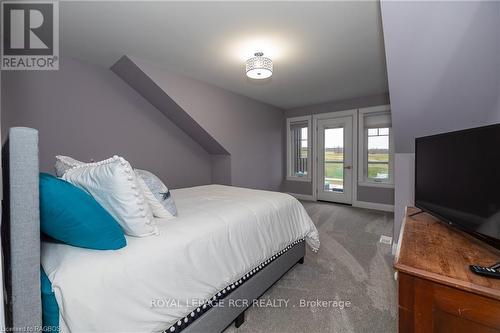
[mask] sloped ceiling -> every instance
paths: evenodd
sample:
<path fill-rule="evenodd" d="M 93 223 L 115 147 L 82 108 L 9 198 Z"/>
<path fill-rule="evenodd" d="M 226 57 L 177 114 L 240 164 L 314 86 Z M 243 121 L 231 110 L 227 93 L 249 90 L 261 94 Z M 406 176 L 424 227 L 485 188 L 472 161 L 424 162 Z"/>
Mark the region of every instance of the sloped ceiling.
<path fill-rule="evenodd" d="M 171 98 L 157 83 L 140 68 L 136 62 L 127 56 L 124 56 L 111 67 L 113 72 L 119 76 L 147 100 L 171 120 L 180 128 L 197 142 L 210 154 L 229 154 L 225 148 L 211 135 L 188 113 Z"/>

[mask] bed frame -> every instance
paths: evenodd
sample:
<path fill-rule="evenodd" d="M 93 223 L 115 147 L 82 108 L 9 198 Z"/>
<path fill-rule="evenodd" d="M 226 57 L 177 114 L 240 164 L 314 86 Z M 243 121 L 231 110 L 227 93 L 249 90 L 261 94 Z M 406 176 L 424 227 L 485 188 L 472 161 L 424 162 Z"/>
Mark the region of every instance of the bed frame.
<path fill-rule="evenodd" d="M 2 239 L 4 286 L 5 324 L 7 328 L 22 329 L 26 331 L 38 331 L 42 325 L 41 295 L 40 288 L 40 247 L 39 186 L 38 131 L 30 128 L 14 127 L 9 130 L 9 136 L 2 149 L 3 183 L 2 224 Z M 301 239 L 285 249 L 275 256 L 258 267 L 252 275 L 221 298 L 225 302 L 231 300 L 245 300 L 251 305 L 253 300 L 258 298 L 297 263 L 303 263 L 305 252 L 305 242 Z M 180 325 L 167 327 L 165 332 L 182 332 L 186 333 L 205 332 L 220 332 L 234 322 L 238 328 L 244 321 L 244 314 L 247 307 L 223 306 L 225 307 L 212 307 L 194 317 L 187 320 Z"/>

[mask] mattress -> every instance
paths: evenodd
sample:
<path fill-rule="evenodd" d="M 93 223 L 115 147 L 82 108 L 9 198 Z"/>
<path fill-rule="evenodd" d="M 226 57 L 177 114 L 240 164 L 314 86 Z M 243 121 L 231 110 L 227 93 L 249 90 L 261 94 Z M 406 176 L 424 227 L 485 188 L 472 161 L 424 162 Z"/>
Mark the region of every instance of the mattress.
<path fill-rule="evenodd" d="M 289 245 L 304 238 L 315 252 L 319 247 L 319 240 L 317 231 L 302 205 L 293 197 L 283 193 L 255 190 L 219 185 L 208 185 L 171 191 L 178 209 L 178 218 L 169 220 L 159 219 L 155 221 L 160 231 L 159 235 L 142 238 L 127 237 L 127 247 L 116 251 L 102 251 L 79 248 L 62 244 L 42 243 L 42 265 L 52 284 L 60 311 L 60 332 L 155 332 L 164 330 L 197 308 L 200 304 L 239 279 L 261 263 Z"/>

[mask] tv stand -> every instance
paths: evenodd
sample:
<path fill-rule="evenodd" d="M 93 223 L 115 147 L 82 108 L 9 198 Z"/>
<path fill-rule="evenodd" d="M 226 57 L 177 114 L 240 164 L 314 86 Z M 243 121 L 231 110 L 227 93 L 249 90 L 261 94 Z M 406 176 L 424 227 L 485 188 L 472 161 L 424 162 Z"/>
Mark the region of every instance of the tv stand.
<path fill-rule="evenodd" d="M 489 266 L 500 260 L 500 251 L 461 231 L 451 227 L 425 212 L 411 217 L 418 209 L 408 206 L 400 235 L 394 266 L 398 272 L 399 306 L 399 332 L 411 333 L 415 332 L 454 332 L 458 333 L 473 332 L 500 332 L 500 280 L 475 274 L 469 269 L 469 265 Z"/>
<path fill-rule="evenodd" d="M 415 211 L 410 214 L 408 214 L 408 217 L 411 217 L 424 213 L 424 211 L 420 209 L 416 208 L 416 211 Z"/>

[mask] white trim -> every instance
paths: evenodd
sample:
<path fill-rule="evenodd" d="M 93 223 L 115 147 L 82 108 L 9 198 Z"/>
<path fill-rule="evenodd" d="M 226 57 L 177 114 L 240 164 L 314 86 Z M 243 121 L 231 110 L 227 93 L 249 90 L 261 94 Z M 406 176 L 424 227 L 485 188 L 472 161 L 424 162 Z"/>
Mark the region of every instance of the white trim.
<path fill-rule="evenodd" d="M 370 181 L 365 174 L 365 165 L 364 161 L 367 150 L 367 139 L 365 131 L 364 122 L 365 115 L 370 113 L 387 112 L 391 113 L 391 109 L 390 105 L 377 106 L 364 108 L 360 108 L 358 114 L 358 138 L 359 142 L 358 153 L 358 161 L 359 165 L 358 174 L 358 185 L 364 186 L 394 188 L 394 135 L 392 125 L 389 131 L 389 182 L 380 182 Z"/>
<path fill-rule="evenodd" d="M 287 176 L 286 179 L 288 181 L 306 182 L 311 182 L 311 178 L 310 176 L 306 177 L 291 176 Z"/>
<path fill-rule="evenodd" d="M 317 181 L 317 199 L 334 202 L 347 204 L 351 204 L 354 198 L 352 192 L 353 188 L 352 183 L 356 176 L 353 170 L 353 164 L 356 157 L 353 141 L 355 134 L 353 133 L 355 120 L 353 116 L 322 119 L 317 120 L 318 129 L 317 131 L 318 143 L 316 148 L 318 155 L 316 170 L 318 176 Z M 342 128 L 343 144 L 344 149 L 343 158 L 343 162 L 344 174 L 342 183 L 344 184 L 343 191 L 339 192 L 323 190 L 325 173 L 326 160 L 325 147 L 326 131 L 331 128 Z"/>
<path fill-rule="evenodd" d="M 353 187 L 352 192 L 352 203 L 356 203 L 358 196 L 357 197 L 358 182 L 356 176 L 358 168 L 359 162 L 357 158 L 358 154 L 359 147 L 358 136 L 357 134 L 359 130 L 357 119 L 358 115 L 358 110 L 356 109 L 352 111 L 354 111 L 353 118 L 353 161 L 352 184 Z"/>
<path fill-rule="evenodd" d="M 304 194 L 292 193 L 288 192 L 286 193 L 300 200 L 311 201 L 316 201 L 316 199 L 312 196 L 314 195 L 308 195 Z"/>
<path fill-rule="evenodd" d="M 357 113 L 358 109 L 348 109 L 350 110 L 338 111 L 323 113 L 313 114 L 313 119 L 318 119 L 316 120 L 323 119 L 338 118 L 342 117 L 351 116 L 355 116 Z"/>
<path fill-rule="evenodd" d="M 311 146 L 312 138 L 311 115 L 306 116 L 292 117 L 286 119 L 286 180 L 290 181 L 311 182 L 311 178 L 312 166 L 313 165 L 311 156 L 312 148 Z M 290 124 L 293 122 L 299 122 L 301 121 L 306 121 L 308 129 L 308 148 L 307 171 L 307 176 L 303 177 L 299 177 L 292 175 L 291 170 L 292 166 L 290 162 L 291 156 Z"/>
<path fill-rule="evenodd" d="M 355 175 L 357 174 L 358 159 L 356 158 L 358 146 L 358 123 L 356 119 L 358 113 L 358 109 L 352 109 L 348 110 L 316 114 L 312 115 L 313 121 L 313 134 L 312 138 L 313 142 L 312 148 L 312 187 L 314 200 L 317 200 L 317 162 L 318 157 L 317 150 L 318 120 L 323 119 L 337 118 L 351 116 L 353 117 L 353 126 L 352 133 L 353 137 L 352 141 L 353 149 L 353 159 L 352 163 L 353 168 L 352 173 L 353 174 L 352 181 L 352 204 L 357 200 L 357 179 Z"/>
<path fill-rule="evenodd" d="M 355 207 L 384 211 L 389 212 L 394 212 L 394 205 L 383 204 L 370 202 L 363 201 L 353 200 L 352 206 Z"/>
<path fill-rule="evenodd" d="M 382 105 L 370 107 L 359 108 L 359 112 L 362 113 L 382 112 L 387 111 L 391 111 L 391 107 L 390 104 L 385 104 L 387 105 Z"/>
<path fill-rule="evenodd" d="M 305 177 L 291 176 L 287 176 L 286 179 L 287 181 L 302 182 L 311 182 L 311 177 L 309 176 Z"/>
<path fill-rule="evenodd" d="M 398 252 L 399 247 L 399 243 L 397 243 L 393 242 L 392 247 L 392 251 L 391 249 L 392 256 L 394 256 L 395 257 Z"/>
<path fill-rule="evenodd" d="M 359 182 L 358 180 L 358 185 L 362 187 L 369 187 L 386 188 L 394 188 L 394 184 L 387 183 L 369 182 Z"/>
<path fill-rule="evenodd" d="M 398 237 L 398 241 L 396 250 L 394 255 L 395 257 L 395 263 L 399 258 L 400 252 L 403 240 L 403 236 L 406 223 L 406 218 L 408 214 L 407 209 L 408 211 L 408 206 L 406 206 L 404 212 L 404 216 L 402 222 L 401 228 Z"/>
<path fill-rule="evenodd" d="M 312 195 L 315 201 L 317 200 L 317 177 L 316 173 L 317 169 L 317 158 L 318 160 L 317 153 L 317 119 L 316 115 L 313 115 L 312 118 L 313 139 L 312 152 L 312 167 L 313 165 L 312 171 L 313 169 L 312 176 Z"/>
<path fill-rule="evenodd" d="M 289 123 L 292 122 L 310 121 L 311 120 L 311 116 L 310 115 L 307 115 L 303 116 L 299 116 L 286 118 Z"/>

